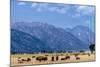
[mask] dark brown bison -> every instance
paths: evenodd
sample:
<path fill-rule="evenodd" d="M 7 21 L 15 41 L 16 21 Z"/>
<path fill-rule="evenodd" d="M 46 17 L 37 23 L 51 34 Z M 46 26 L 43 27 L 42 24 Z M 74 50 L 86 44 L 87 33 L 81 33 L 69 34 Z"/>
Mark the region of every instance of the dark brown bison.
<path fill-rule="evenodd" d="M 80 60 L 80 57 L 76 57 L 76 60 Z"/>
<path fill-rule="evenodd" d="M 67 56 L 64 58 L 69 59 L 70 59 L 70 56 Z"/>
<path fill-rule="evenodd" d="M 36 60 L 41 61 L 39 62 L 43 61 L 47 61 L 49 59 L 47 57 L 43 56 L 40 56 L 36 57 Z"/>
<path fill-rule="evenodd" d="M 21 57 L 18 57 L 18 61 L 17 59 L 18 63 L 23 63 L 23 60 L 22 62 Z"/>
<path fill-rule="evenodd" d="M 32 56 L 32 58 L 35 58 L 35 56 Z"/>
<path fill-rule="evenodd" d="M 28 62 L 32 60 L 29 58 L 25 59 L 20 59 L 23 61 L 25 61 Z"/>
<path fill-rule="evenodd" d="M 65 60 L 70 59 L 70 56 L 65 56 L 65 58 L 61 58 L 61 60 Z"/>
<path fill-rule="evenodd" d="M 51 61 L 54 61 L 54 56 L 52 56 Z"/>
<path fill-rule="evenodd" d="M 57 62 L 59 59 L 59 57 L 57 55 L 56 58 Z"/>
<path fill-rule="evenodd" d="M 19 59 L 18 57 L 18 63 L 29 62 L 32 60 L 30 58 L 24 59 L 19 58 L 21 59 Z"/>

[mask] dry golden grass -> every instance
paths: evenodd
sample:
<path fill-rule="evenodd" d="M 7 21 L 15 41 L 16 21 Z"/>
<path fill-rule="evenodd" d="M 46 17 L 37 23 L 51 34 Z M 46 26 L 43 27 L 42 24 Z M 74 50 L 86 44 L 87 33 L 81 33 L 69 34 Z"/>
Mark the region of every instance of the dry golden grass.
<path fill-rule="evenodd" d="M 91 54 L 92 53 L 43 53 L 45 54 L 21 54 L 11 55 L 11 66 L 15 66 L 24 65 L 31 65 L 44 64 L 58 63 L 64 63 L 67 62 L 65 63 L 73 62 L 77 62 L 90 61 L 95 61 L 95 53 Z M 48 60 L 46 61 L 41 61 L 41 62 L 37 60 L 36 61 L 36 56 L 37 58 L 39 56 L 47 56 Z M 25 61 L 22 63 L 18 63 L 18 57 L 21 57 L 22 59 L 31 58 L 31 60 L 30 62 L 25 62 Z M 53 56 L 56 57 L 58 55 L 59 56 L 59 60 L 57 62 L 55 58 L 55 60 L 56 61 L 51 61 L 51 57 Z M 70 59 L 64 60 L 62 60 L 60 59 L 65 57 L 66 56 L 70 56 Z M 78 54 L 78 57 L 81 59 L 76 60 L 75 54 Z M 35 58 L 33 58 L 31 57 L 34 56 L 35 56 Z M 88 54 L 89 54 L 91 55 L 89 56 Z"/>

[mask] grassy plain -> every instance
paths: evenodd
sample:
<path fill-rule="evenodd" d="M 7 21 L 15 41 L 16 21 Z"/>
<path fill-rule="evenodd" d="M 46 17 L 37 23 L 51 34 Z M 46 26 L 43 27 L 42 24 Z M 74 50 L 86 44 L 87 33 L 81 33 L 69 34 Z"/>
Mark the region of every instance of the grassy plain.
<path fill-rule="evenodd" d="M 38 65 L 42 64 L 46 64 L 59 63 L 69 63 L 72 62 L 70 63 L 74 62 L 78 62 L 91 61 L 95 61 L 95 53 L 89 53 L 91 52 L 84 53 L 80 52 L 82 53 L 78 52 L 79 53 L 75 52 L 73 53 L 46 53 L 32 54 L 17 54 L 11 55 L 11 66 L 15 66 L 26 65 L 36 65 L 40 64 Z M 44 56 L 48 58 L 48 60 L 46 61 L 41 61 L 41 62 L 37 60 L 36 61 L 36 57 L 40 57 L 38 56 Z M 24 61 L 23 63 L 18 63 L 19 61 L 18 62 L 18 57 L 22 57 L 20 58 L 25 59 L 29 58 L 32 60 L 29 62 Z M 66 56 L 70 56 L 70 59 L 64 60 L 62 60 L 60 59 L 65 57 Z M 57 56 L 59 56 L 59 60 L 57 62 L 56 60 L 55 56 L 56 57 Z M 52 56 L 54 56 L 54 58 L 55 61 L 51 61 Z M 79 57 L 81 59 L 76 59 L 76 57 Z M 34 57 L 34 58 L 31 57 L 35 56 Z"/>

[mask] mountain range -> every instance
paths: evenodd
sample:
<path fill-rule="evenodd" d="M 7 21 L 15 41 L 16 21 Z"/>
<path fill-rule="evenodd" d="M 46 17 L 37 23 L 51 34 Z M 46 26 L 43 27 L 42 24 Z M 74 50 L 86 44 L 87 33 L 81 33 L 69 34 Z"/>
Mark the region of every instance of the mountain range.
<path fill-rule="evenodd" d="M 77 26 L 72 29 L 67 28 L 66 31 L 69 32 L 82 41 L 88 44 L 95 44 L 95 33 L 91 31 L 88 27 L 80 25 Z"/>
<path fill-rule="evenodd" d="M 85 50 L 88 50 L 88 48 L 90 44 L 88 42 L 86 42 L 86 40 L 83 39 L 85 38 L 85 34 L 81 34 L 81 33 L 83 33 L 84 31 L 83 31 L 83 28 L 82 31 L 80 31 L 82 29 L 78 26 L 78 28 L 77 27 L 73 29 L 71 29 L 68 31 L 62 28 L 59 28 L 52 25 L 46 23 L 41 23 L 41 22 L 15 22 L 11 24 L 11 52 L 17 52 L 18 53 L 18 52 L 22 52 L 22 53 L 40 52 L 40 51 L 52 51 L 55 52 L 55 51 L 70 51 L 70 50 L 79 51 L 79 50 L 84 50 L 85 49 Z M 91 39 L 90 37 L 92 36 L 92 34 L 94 35 L 93 32 L 90 32 L 90 30 L 86 27 L 85 28 L 87 28 L 86 30 L 88 29 L 88 32 L 90 32 L 91 33 L 91 35 L 89 34 L 90 35 L 89 38 Z M 77 35 L 77 33 L 79 33 L 80 32 L 81 35 L 84 35 L 84 36 L 82 36 L 82 38 Z M 80 30 L 77 29 L 79 28 Z M 70 30 L 72 30 L 70 31 Z M 87 36 L 88 36 L 88 35 Z"/>

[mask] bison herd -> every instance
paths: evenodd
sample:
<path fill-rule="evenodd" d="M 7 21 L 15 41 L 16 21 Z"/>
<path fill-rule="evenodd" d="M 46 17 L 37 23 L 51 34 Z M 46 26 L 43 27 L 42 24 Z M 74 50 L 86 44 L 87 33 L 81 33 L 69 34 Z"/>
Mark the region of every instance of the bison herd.
<path fill-rule="evenodd" d="M 29 58 L 28 56 L 28 58 L 24 58 L 18 57 L 18 61 L 17 59 L 18 63 L 31 62 L 34 57 L 35 61 L 41 62 L 45 62 L 48 61 L 49 58 L 47 57 L 50 55 L 45 55 L 43 56 L 33 56 Z M 62 58 L 58 58 L 60 57 L 57 55 L 55 56 L 51 56 L 50 59 L 51 57 L 50 61 L 57 61 L 62 60 L 60 61 L 66 60 L 70 60 L 71 58 L 71 56 L 67 55 Z M 80 60 L 81 58 L 80 59 L 79 54 L 75 54 L 74 56 L 76 60 Z M 86 54 L 89 56 L 90 56 L 90 54 Z M 62 55 L 61 54 L 61 56 L 62 56 Z"/>

